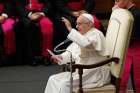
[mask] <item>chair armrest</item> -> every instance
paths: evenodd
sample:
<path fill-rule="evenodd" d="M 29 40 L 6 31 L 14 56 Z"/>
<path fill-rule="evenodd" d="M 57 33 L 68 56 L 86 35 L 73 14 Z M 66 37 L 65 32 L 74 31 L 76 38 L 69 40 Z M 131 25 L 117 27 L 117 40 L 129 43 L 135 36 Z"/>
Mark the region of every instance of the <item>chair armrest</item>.
<path fill-rule="evenodd" d="M 115 57 L 111 57 L 113 58 L 109 58 L 105 60 L 95 64 L 86 65 L 80 64 L 72 64 L 72 68 L 75 69 L 80 69 L 78 68 L 85 69 L 89 69 L 99 67 L 107 64 L 113 62 L 118 63 L 119 62 L 119 58 Z"/>
<path fill-rule="evenodd" d="M 70 62 L 66 64 L 62 64 L 61 67 L 62 65 L 62 70 L 63 72 L 68 71 L 70 72 L 70 67 L 71 63 Z M 74 68 L 72 71 L 73 72 L 75 72 Z M 72 62 L 72 64 L 75 64 L 75 62 Z"/>
<path fill-rule="evenodd" d="M 105 60 L 95 64 L 86 65 L 76 64 L 72 64 L 72 68 L 73 70 L 78 69 L 79 77 L 79 93 L 83 93 L 82 84 L 82 79 L 83 69 L 89 69 L 99 67 L 109 63 L 112 62 L 118 63 L 119 62 L 119 58 L 115 57 L 111 57 L 113 58 L 109 58 Z"/>

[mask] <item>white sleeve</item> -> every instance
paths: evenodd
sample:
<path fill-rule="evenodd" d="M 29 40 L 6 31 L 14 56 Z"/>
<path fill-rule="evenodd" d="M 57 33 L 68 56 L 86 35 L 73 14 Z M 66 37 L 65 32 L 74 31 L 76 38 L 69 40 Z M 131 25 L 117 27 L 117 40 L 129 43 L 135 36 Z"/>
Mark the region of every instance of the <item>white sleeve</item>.
<path fill-rule="evenodd" d="M 91 42 L 88 40 L 89 39 L 85 37 L 76 30 L 74 29 L 73 28 L 67 37 L 69 39 L 78 44 L 79 46 L 84 47 L 88 46 Z"/>
<path fill-rule="evenodd" d="M 1 16 L 5 16 L 3 17 L 8 18 L 8 15 L 6 13 L 2 13 Z"/>

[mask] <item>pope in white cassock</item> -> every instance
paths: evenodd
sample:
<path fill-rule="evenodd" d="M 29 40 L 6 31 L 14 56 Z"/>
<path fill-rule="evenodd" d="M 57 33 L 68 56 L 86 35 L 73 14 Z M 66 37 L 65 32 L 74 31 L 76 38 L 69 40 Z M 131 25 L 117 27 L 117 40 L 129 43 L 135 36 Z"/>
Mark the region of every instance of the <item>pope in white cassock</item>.
<path fill-rule="evenodd" d="M 94 27 L 93 22 L 94 24 L 92 15 L 84 13 L 77 18 L 77 23 L 76 28 L 77 26 L 78 31 L 72 28 L 70 23 L 66 18 L 62 18 L 63 23 L 64 22 L 70 33 L 69 34 L 67 37 L 69 39 L 74 42 L 72 44 L 68 46 L 67 51 L 66 51 L 59 55 L 53 56 L 52 55 L 52 59 L 56 62 L 60 64 L 58 65 L 64 64 L 68 62 L 70 62 L 71 55 L 72 53 L 72 60 L 74 60 L 76 64 L 93 64 L 101 61 L 107 58 L 107 52 L 105 46 L 105 39 L 101 31 L 100 31 L 95 28 Z M 110 82 L 110 69 L 107 65 L 105 66 L 104 66 L 92 69 L 85 69 L 83 72 L 83 86 L 84 88 L 99 87 Z M 70 93 L 70 72 L 63 72 L 50 76 L 45 91 L 45 93 Z M 73 73 L 73 88 L 74 88 L 78 87 L 79 81 L 78 71 L 74 72 Z M 63 60 L 61 62 L 56 59 L 56 56 Z"/>

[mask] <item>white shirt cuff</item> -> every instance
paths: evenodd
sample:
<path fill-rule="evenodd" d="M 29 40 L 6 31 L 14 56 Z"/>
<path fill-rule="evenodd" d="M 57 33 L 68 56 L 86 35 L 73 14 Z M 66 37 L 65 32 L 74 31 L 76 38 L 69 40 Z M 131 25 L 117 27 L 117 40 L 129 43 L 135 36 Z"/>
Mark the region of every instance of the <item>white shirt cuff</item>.
<path fill-rule="evenodd" d="M 32 14 L 32 12 L 29 12 L 29 13 L 28 15 L 29 19 Z"/>
<path fill-rule="evenodd" d="M 79 32 L 74 29 L 72 29 L 67 37 L 69 39 L 76 43 L 82 47 L 85 47 L 90 44 L 90 41 L 87 39 L 89 38 L 87 38 L 83 35 L 79 33 Z"/>
<path fill-rule="evenodd" d="M 8 15 L 4 13 L 2 13 L 1 16 L 5 16 L 3 17 L 8 18 Z"/>

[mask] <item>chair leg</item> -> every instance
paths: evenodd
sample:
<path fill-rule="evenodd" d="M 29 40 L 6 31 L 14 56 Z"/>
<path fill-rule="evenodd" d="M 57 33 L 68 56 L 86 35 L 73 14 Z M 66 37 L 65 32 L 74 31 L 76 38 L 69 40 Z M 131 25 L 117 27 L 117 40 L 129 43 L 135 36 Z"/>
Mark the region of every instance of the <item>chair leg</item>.
<path fill-rule="evenodd" d="M 120 85 L 121 79 L 117 79 L 116 84 L 116 93 L 120 93 Z"/>

